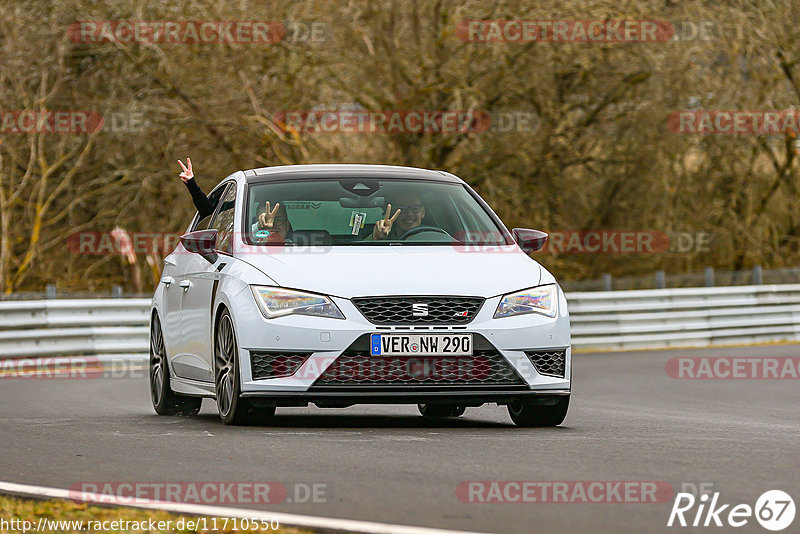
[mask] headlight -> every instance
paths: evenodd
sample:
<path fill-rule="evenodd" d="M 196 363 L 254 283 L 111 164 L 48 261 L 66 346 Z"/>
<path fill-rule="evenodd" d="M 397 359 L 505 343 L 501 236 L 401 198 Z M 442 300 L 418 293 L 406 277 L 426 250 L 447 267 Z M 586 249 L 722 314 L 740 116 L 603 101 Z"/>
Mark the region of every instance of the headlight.
<path fill-rule="evenodd" d="M 272 319 L 293 314 L 317 316 L 341 319 L 346 319 L 342 313 L 329 297 L 303 292 L 264 286 L 251 286 L 251 290 L 262 313 L 268 319 Z"/>
<path fill-rule="evenodd" d="M 528 289 L 515 293 L 503 296 L 494 315 L 494 318 L 500 318 L 531 313 L 538 313 L 550 317 L 555 317 L 557 310 L 557 289 L 555 284 L 551 284 Z"/>

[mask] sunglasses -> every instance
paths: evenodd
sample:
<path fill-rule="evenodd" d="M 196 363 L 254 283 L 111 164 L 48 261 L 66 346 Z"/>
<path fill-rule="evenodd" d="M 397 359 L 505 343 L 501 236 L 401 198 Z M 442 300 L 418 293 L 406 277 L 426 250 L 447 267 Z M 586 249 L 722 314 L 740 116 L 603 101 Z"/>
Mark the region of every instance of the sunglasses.
<path fill-rule="evenodd" d="M 402 213 L 409 213 L 412 215 L 419 215 L 424 208 L 420 205 L 413 205 L 411 206 L 396 206 Z"/>

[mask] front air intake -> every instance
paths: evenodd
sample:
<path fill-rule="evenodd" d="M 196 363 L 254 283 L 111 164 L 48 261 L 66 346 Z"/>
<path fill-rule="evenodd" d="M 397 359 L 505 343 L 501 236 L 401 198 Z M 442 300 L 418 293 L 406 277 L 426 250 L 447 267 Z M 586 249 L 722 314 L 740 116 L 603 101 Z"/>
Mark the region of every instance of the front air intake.
<path fill-rule="evenodd" d="M 285 377 L 292 376 L 303 364 L 310 356 L 311 352 L 250 352 L 252 375 L 254 380 Z"/>
<path fill-rule="evenodd" d="M 565 378 L 566 349 L 561 350 L 539 351 L 525 351 L 525 353 L 540 375 Z"/>

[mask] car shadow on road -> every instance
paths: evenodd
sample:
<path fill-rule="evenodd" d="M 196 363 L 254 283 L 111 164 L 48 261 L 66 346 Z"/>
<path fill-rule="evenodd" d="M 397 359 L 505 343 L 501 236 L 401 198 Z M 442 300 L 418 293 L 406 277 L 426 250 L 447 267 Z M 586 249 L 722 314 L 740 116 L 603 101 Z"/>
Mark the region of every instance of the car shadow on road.
<path fill-rule="evenodd" d="M 322 414 L 282 414 L 280 412 L 273 417 L 269 418 L 258 424 L 237 428 L 251 428 L 279 430 L 284 429 L 340 429 L 344 428 L 377 429 L 519 429 L 512 422 L 508 422 L 474 419 L 468 417 L 450 418 L 428 418 L 417 415 L 395 415 L 338 413 Z M 218 415 L 211 413 L 203 413 L 190 419 L 221 426 Z M 570 428 L 566 426 L 552 428 L 540 428 L 531 430 L 568 432 Z"/>

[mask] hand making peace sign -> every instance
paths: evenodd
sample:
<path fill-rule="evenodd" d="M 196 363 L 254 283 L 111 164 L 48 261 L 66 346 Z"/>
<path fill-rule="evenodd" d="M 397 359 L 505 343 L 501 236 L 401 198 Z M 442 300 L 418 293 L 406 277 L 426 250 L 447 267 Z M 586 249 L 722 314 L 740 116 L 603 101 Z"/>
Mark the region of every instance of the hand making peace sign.
<path fill-rule="evenodd" d="M 373 239 L 386 239 L 391 230 L 393 224 L 399 215 L 401 211 L 399 208 L 390 219 L 391 209 L 391 204 L 388 204 L 386 210 L 385 217 L 377 221 L 374 227 L 373 234 Z"/>
<path fill-rule="evenodd" d="M 265 209 L 259 216 L 258 221 L 258 225 L 259 229 L 273 229 L 275 217 L 280 207 L 280 203 L 276 203 L 274 208 L 272 210 L 268 200 L 265 205 Z"/>
<path fill-rule="evenodd" d="M 189 180 L 193 178 L 193 173 L 191 160 L 187 157 L 188 168 L 178 159 L 179 166 L 180 165 L 184 172 L 179 175 L 183 182 L 187 182 Z"/>

